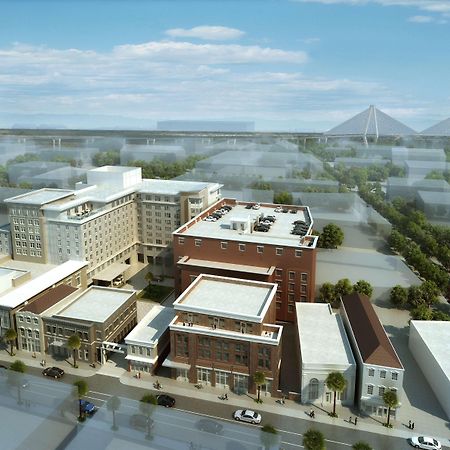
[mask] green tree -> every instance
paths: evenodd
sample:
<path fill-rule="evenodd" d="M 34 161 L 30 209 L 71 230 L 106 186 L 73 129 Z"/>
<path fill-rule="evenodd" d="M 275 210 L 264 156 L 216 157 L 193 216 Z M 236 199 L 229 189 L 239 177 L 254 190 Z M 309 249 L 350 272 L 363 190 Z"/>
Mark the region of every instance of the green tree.
<path fill-rule="evenodd" d="M 282 191 L 274 194 L 274 203 L 277 204 L 288 205 L 292 205 L 293 203 L 293 198 L 291 193 L 286 191 Z"/>
<path fill-rule="evenodd" d="M 352 448 L 354 450 L 373 450 L 371 446 L 367 443 L 363 441 L 359 441 L 353 445 Z"/>
<path fill-rule="evenodd" d="M 261 429 L 261 433 L 260 438 L 261 442 L 266 450 L 271 450 L 269 449 L 277 445 L 279 441 L 278 433 L 276 429 L 272 425 L 268 424 L 265 424 Z"/>
<path fill-rule="evenodd" d="M 261 386 L 265 384 L 266 382 L 266 378 L 264 373 L 260 371 L 256 371 L 253 376 L 253 380 L 255 384 L 257 387 L 257 401 L 258 403 L 262 402 L 260 396 L 261 390 Z"/>
<path fill-rule="evenodd" d="M 116 414 L 115 416 L 116 411 L 120 409 L 121 403 L 121 402 L 120 398 L 114 395 L 115 396 L 110 397 L 107 402 L 106 405 L 108 410 L 112 412 L 113 420 L 113 424 L 111 428 L 113 430 L 117 430 L 118 428 L 116 424 Z"/>
<path fill-rule="evenodd" d="M 450 315 L 444 312 L 436 310 L 433 310 L 432 313 L 432 320 L 439 321 L 450 321 Z"/>
<path fill-rule="evenodd" d="M 397 407 L 399 403 L 398 400 L 397 393 L 390 389 L 384 392 L 383 397 L 383 401 L 384 403 L 388 408 L 387 420 L 386 425 L 388 428 L 390 425 L 390 419 L 391 409 L 393 409 Z"/>
<path fill-rule="evenodd" d="M 353 290 L 359 294 L 363 294 L 369 297 L 370 298 L 371 297 L 373 292 L 373 288 L 371 284 L 368 281 L 364 280 L 358 280 L 353 286 Z"/>
<path fill-rule="evenodd" d="M 319 237 L 318 244 L 321 248 L 335 249 L 343 243 L 344 238 L 344 234 L 341 228 L 337 225 L 333 223 L 330 223 L 324 227 Z"/>
<path fill-rule="evenodd" d="M 311 428 L 306 431 L 303 436 L 303 445 L 306 450 L 325 450 L 325 439 L 323 434 L 319 431 Z"/>
<path fill-rule="evenodd" d="M 76 387 L 76 391 L 75 393 L 78 399 L 79 407 L 79 416 L 78 420 L 80 421 L 84 420 L 84 415 L 83 413 L 81 401 L 84 396 L 86 396 L 89 391 L 88 383 L 84 380 L 81 379 L 76 381 L 72 384 Z"/>
<path fill-rule="evenodd" d="M 410 313 L 412 320 L 433 320 L 433 312 L 430 308 L 423 304 L 420 305 L 412 309 Z"/>
<path fill-rule="evenodd" d="M 324 302 L 334 305 L 336 300 L 335 287 L 332 283 L 328 282 L 324 282 L 326 283 L 323 283 L 319 290 L 319 299 Z"/>
<path fill-rule="evenodd" d="M 395 285 L 391 290 L 390 295 L 390 302 L 397 307 L 402 309 L 406 307 L 408 303 L 408 289 L 403 287 L 399 285 Z"/>
<path fill-rule="evenodd" d="M 353 287 L 349 279 L 347 279 L 349 278 L 339 279 L 335 286 L 335 292 L 336 298 L 339 298 L 349 294 L 353 291 Z"/>
<path fill-rule="evenodd" d="M 408 290 L 408 304 L 411 308 L 415 308 L 419 306 L 424 304 L 422 295 L 422 291 L 420 287 L 421 286 L 410 286 Z"/>
<path fill-rule="evenodd" d="M 430 307 L 439 301 L 440 290 L 434 282 L 429 280 L 425 280 L 420 287 L 420 288 L 422 295 L 422 301 Z"/>
<path fill-rule="evenodd" d="M 14 344 L 17 338 L 17 333 L 14 328 L 10 328 L 6 330 L 3 337 L 6 342 L 9 342 L 10 346 L 10 355 L 13 356 L 14 356 L 14 351 L 13 353 L 14 348 Z"/>
<path fill-rule="evenodd" d="M 80 348 L 81 346 L 81 340 L 79 336 L 75 334 L 73 334 L 68 338 L 67 343 L 67 347 L 72 351 L 74 368 L 78 368 L 76 361 L 76 354 Z"/>
<path fill-rule="evenodd" d="M 18 404 L 22 404 L 21 393 L 23 382 L 23 375 L 26 371 L 27 368 L 24 362 L 20 360 L 16 360 L 10 365 L 9 370 L 11 371 L 8 375 L 8 382 L 17 388 L 18 400 Z"/>
<path fill-rule="evenodd" d="M 151 420 L 150 418 L 154 411 L 157 404 L 157 399 L 153 394 L 149 393 L 143 396 L 140 401 L 140 408 L 141 412 L 145 415 L 147 419 L 146 424 L 146 439 L 151 439 Z"/>
<path fill-rule="evenodd" d="M 108 151 L 104 152 L 99 152 L 93 155 L 92 160 L 92 164 L 95 166 L 99 167 L 107 165 L 119 165 L 120 163 L 120 152 L 118 151 Z"/>
<path fill-rule="evenodd" d="M 335 371 L 329 373 L 325 381 L 326 387 L 334 392 L 333 407 L 333 411 L 331 415 L 333 417 L 337 417 L 336 410 L 336 402 L 337 392 L 343 392 L 345 389 L 347 384 L 346 380 L 341 372 Z"/>

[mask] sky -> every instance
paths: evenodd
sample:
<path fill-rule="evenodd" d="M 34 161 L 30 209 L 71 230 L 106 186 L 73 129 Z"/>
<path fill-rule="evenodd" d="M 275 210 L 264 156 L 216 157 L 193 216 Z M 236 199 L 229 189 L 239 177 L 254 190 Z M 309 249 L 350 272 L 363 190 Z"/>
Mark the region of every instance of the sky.
<path fill-rule="evenodd" d="M 257 131 L 324 131 L 338 124 L 372 104 L 418 131 L 450 116 L 450 0 L 160 0 L 56 0 L 50 1 L 0 0 L 0 127 L 52 125 L 73 128 L 155 128 L 157 120 L 237 120 L 254 121 Z"/>

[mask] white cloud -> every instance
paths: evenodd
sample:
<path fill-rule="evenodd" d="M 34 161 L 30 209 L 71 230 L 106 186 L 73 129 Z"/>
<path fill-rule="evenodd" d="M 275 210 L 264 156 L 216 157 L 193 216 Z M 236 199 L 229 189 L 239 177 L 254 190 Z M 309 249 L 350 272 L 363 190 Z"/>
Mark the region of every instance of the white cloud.
<path fill-rule="evenodd" d="M 419 23 L 421 24 L 426 23 L 430 23 L 434 21 L 435 20 L 434 18 L 430 16 L 417 15 L 408 18 L 408 21 L 414 23 Z"/>
<path fill-rule="evenodd" d="M 168 36 L 175 38 L 197 38 L 207 40 L 216 40 L 220 41 L 225 40 L 230 40 L 237 39 L 243 36 L 246 33 L 238 29 L 221 26 L 198 26 L 189 29 L 179 28 L 170 29 L 165 32 Z"/>
<path fill-rule="evenodd" d="M 424 11 L 437 13 L 445 15 L 450 13 L 450 0 L 292 0 L 295 1 L 305 3 L 339 4 L 360 5 L 364 5 L 372 3 L 378 4 L 384 6 L 395 6 L 414 7 Z"/>

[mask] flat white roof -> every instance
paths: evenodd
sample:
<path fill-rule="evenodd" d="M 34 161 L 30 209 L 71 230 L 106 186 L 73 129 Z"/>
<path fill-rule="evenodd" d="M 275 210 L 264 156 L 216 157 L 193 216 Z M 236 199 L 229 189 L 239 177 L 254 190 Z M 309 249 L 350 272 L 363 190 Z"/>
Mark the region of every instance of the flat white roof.
<path fill-rule="evenodd" d="M 105 321 L 121 306 L 133 295 L 135 291 L 129 290 L 110 288 L 106 287 L 92 286 L 83 292 L 78 296 L 67 306 L 53 315 L 55 317 L 61 318 L 82 320 L 100 323 Z"/>
<path fill-rule="evenodd" d="M 147 192 L 150 193 L 166 195 L 178 195 L 183 192 L 196 192 L 204 189 L 210 186 L 214 186 L 216 183 L 199 182 L 191 181 L 168 180 L 148 179 L 143 179 L 141 184 L 137 186 L 137 191 L 145 193 Z"/>
<path fill-rule="evenodd" d="M 333 313 L 331 308 L 328 304 L 300 303 L 296 303 L 297 324 L 299 337 L 302 365 L 338 365 L 343 366 L 356 364 L 351 349 L 342 321 L 339 315 Z"/>
<path fill-rule="evenodd" d="M 200 260 L 186 256 L 177 262 L 178 265 L 182 265 L 198 267 L 207 267 L 219 269 L 231 270 L 239 272 L 253 273 L 258 274 L 271 274 L 275 270 L 275 266 L 267 267 L 262 267 L 220 262 L 205 260 Z"/>
<path fill-rule="evenodd" d="M 173 305 L 176 310 L 192 312 L 196 312 L 204 314 L 214 314 L 220 316 L 246 320 L 261 323 L 275 295 L 277 287 L 276 283 L 268 283 L 201 274 L 178 298 Z"/>
<path fill-rule="evenodd" d="M 303 220 L 310 229 L 312 226 L 312 220 L 308 208 L 304 206 L 283 207 L 286 209 L 298 211 L 294 214 L 290 213 L 274 212 L 278 205 L 270 206 L 260 206 L 258 210 L 250 209 L 246 209 L 246 204 L 241 204 L 237 203 L 233 208 L 229 212 L 215 222 L 210 222 L 203 220 L 199 220 L 187 227 L 184 225 L 174 232 L 188 236 L 221 239 L 225 241 L 230 240 L 242 242 L 247 242 L 285 246 L 302 247 L 301 240 L 303 236 L 291 234 L 295 221 Z M 258 231 L 254 231 L 252 224 L 247 232 L 232 229 L 230 220 L 254 223 L 261 214 L 264 216 L 274 215 L 276 220 L 267 232 Z"/>
<path fill-rule="evenodd" d="M 412 320 L 409 325 L 415 328 L 425 344 L 428 348 L 437 362 L 441 367 L 444 374 L 446 374 L 448 379 L 450 380 L 450 360 L 449 356 L 450 346 L 450 322 L 446 321 L 426 321 Z"/>
<path fill-rule="evenodd" d="M 129 334 L 125 337 L 125 341 L 127 344 L 132 343 L 150 344 L 150 346 L 156 346 L 160 337 L 167 329 L 175 314 L 175 310 L 170 307 L 164 307 L 156 304 L 143 318 Z"/>
<path fill-rule="evenodd" d="M 76 261 L 70 260 L 58 266 L 20 286 L 14 289 L 3 296 L 0 296 L 0 306 L 13 309 L 33 297 L 77 271 L 88 265 L 86 261 Z"/>
<path fill-rule="evenodd" d="M 41 205 L 55 201 L 71 195 L 73 192 L 72 190 L 52 189 L 45 188 L 43 189 L 35 190 L 28 193 L 6 199 L 5 198 L 5 202 L 10 203 L 18 203 L 34 205 Z"/>

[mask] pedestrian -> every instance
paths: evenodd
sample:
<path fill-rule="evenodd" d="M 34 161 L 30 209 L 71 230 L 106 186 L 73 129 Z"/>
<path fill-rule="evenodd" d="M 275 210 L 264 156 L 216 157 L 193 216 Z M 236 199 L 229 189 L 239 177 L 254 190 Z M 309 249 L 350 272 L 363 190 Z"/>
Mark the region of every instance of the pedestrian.
<path fill-rule="evenodd" d="M 349 419 L 349 423 L 352 423 L 352 416 L 350 416 Z"/>
<path fill-rule="evenodd" d="M 357 417 L 356 417 L 355 416 L 355 420 L 354 423 L 356 427 L 358 419 Z"/>
<path fill-rule="evenodd" d="M 412 422 L 412 429 L 413 431 L 415 427 L 415 423 L 413 422 Z"/>
<path fill-rule="evenodd" d="M 412 429 L 412 422 L 410 419 L 408 423 L 408 428 L 411 429 Z"/>
<path fill-rule="evenodd" d="M 309 415 L 312 419 L 313 416 L 313 409 L 311 409 Z"/>
<path fill-rule="evenodd" d="M 313 409 L 312 413 L 312 417 L 314 420 L 315 416 L 315 412 Z"/>

